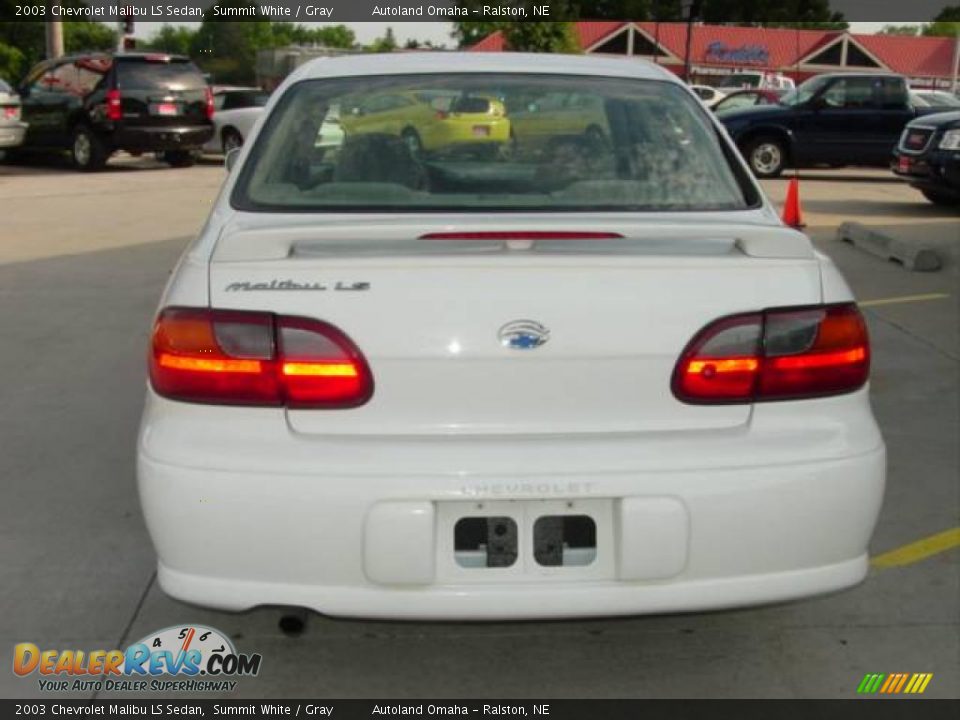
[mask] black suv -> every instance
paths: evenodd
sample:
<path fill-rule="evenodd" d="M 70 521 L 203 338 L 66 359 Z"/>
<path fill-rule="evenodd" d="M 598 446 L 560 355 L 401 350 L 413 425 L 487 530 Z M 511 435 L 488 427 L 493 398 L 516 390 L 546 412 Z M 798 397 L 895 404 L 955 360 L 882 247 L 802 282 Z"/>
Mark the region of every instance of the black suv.
<path fill-rule="evenodd" d="M 204 77 L 188 57 L 163 54 L 137 53 L 122 54 L 90 53 L 43 62 L 32 69 L 20 87 L 23 120 L 29 123 L 24 147 L 42 149 L 70 149 L 77 168 L 87 171 L 101 169 L 113 151 L 122 150 L 137 154 L 154 151 L 173 166 L 181 167 L 191 165 L 199 148 L 212 137 L 213 96 Z"/>
<path fill-rule="evenodd" d="M 960 111 L 933 114 L 909 123 L 904 131 L 895 153 L 894 172 L 923 194 L 929 200 L 938 205 L 960 206 Z"/>

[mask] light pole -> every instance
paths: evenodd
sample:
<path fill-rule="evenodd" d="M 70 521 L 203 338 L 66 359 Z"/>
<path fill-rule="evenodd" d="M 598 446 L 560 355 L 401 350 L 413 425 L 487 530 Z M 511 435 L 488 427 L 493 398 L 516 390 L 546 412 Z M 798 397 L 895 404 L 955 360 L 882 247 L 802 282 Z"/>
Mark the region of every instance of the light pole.
<path fill-rule="evenodd" d="M 686 34 L 686 44 L 684 62 L 684 71 L 683 78 L 685 82 L 689 83 L 690 78 L 692 35 L 694 21 L 699 15 L 701 0 L 681 0 L 681 11 L 686 14 L 687 33 Z"/>
<path fill-rule="evenodd" d="M 953 59 L 952 74 L 951 91 L 955 96 L 958 91 L 958 65 L 960 65 L 960 23 L 957 23 L 955 30 L 955 41 Z"/>
<path fill-rule="evenodd" d="M 64 53 L 63 29 L 62 22 L 58 20 L 48 20 L 45 25 L 46 53 L 47 59 L 53 59 L 61 57 Z M 49 8 L 55 5 L 55 0 L 49 0 L 48 4 Z"/>

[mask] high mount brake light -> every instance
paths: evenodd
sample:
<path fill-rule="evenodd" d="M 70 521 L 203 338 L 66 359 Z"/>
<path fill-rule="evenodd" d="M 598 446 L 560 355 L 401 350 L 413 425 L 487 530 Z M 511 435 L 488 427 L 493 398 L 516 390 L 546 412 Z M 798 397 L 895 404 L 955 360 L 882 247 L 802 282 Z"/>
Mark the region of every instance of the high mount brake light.
<path fill-rule="evenodd" d="M 115 121 L 121 120 L 123 116 L 122 105 L 122 99 L 120 91 L 116 89 L 107 90 L 106 97 L 106 116 L 108 120 Z"/>
<path fill-rule="evenodd" d="M 621 233 L 611 232 L 583 231 L 523 231 L 476 231 L 454 232 L 434 232 L 421 235 L 418 239 L 425 240 L 476 240 L 499 241 L 524 240 L 537 241 L 623 239 Z"/>
<path fill-rule="evenodd" d="M 324 409 L 356 407 L 367 402 L 373 393 L 373 379 L 363 355 L 352 341 L 338 329 L 326 323 L 306 318 L 277 316 L 267 313 L 189 308 L 167 308 L 159 314 L 154 327 L 149 367 L 151 385 L 158 394 L 172 399 L 198 403 Z"/>
<path fill-rule="evenodd" d="M 725 404 L 813 398 L 852 392 L 863 386 L 868 378 L 870 359 L 869 341 L 865 323 L 854 303 L 800 308 L 775 309 L 723 318 L 712 323 L 698 333 L 683 352 L 674 371 L 672 382 L 673 393 L 681 401 L 693 404 Z"/>

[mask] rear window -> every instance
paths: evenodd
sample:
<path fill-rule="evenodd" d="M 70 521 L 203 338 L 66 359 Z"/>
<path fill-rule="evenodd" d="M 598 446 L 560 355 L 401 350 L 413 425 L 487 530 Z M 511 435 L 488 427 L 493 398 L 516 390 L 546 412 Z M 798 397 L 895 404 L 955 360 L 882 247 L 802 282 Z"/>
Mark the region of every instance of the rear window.
<path fill-rule="evenodd" d="M 231 201 L 239 209 L 282 212 L 363 211 L 453 212 L 483 210 L 516 211 L 733 210 L 747 208 L 749 187 L 732 167 L 706 114 L 681 86 L 668 82 L 581 76 L 503 74 L 434 74 L 309 80 L 290 87 L 271 114 L 243 168 Z"/>
<path fill-rule="evenodd" d="M 116 62 L 118 88 L 131 90 L 160 88 L 178 90 L 202 89 L 207 83 L 198 68 L 191 61 L 174 59 L 168 60 L 130 59 Z"/>
<path fill-rule="evenodd" d="M 224 94 L 221 109 L 225 110 L 255 107 L 262 107 L 266 105 L 269 99 L 269 93 L 258 91 L 229 91 Z"/>

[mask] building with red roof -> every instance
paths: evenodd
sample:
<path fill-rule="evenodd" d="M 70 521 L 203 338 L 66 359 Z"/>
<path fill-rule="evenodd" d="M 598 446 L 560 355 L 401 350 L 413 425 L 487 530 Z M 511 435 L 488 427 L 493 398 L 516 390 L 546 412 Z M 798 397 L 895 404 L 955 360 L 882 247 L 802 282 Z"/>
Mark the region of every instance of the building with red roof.
<path fill-rule="evenodd" d="M 926 37 L 854 34 L 845 31 L 807 30 L 699 24 L 693 24 L 690 46 L 691 75 L 702 80 L 714 76 L 726 76 L 738 71 L 755 70 L 784 74 L 798 80 L 826 72 L 850 71 L 863 72 L 893 72 L 907 76 L 914 86 L 950 87 L 957 63 L 957 41 L 950 37 Z M 639 57 L 659 63 L 680 75 L 684 71 L 688 28 L 687 23 L 611 21 L 583 21 L 575 24 L 576 35 L 585 53 Z M 505 44 L 503 35 L 498 30 L 471 47 L 470 51 L 503 51 Z"/>

